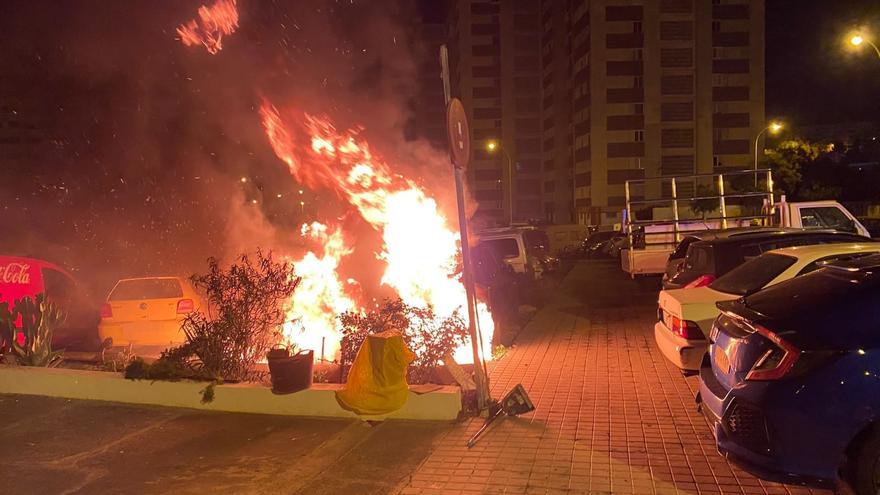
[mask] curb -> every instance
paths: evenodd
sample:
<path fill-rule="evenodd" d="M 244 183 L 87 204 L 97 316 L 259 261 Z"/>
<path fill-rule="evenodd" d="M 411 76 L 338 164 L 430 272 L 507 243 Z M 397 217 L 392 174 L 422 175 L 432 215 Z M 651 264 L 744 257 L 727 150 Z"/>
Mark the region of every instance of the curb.
<path fill-rule="evenodd" d="M 167 381 L 127 380 L 120 374 L 108 372 L 13 366 L 0 366 L 0 393 L 45 396 L 206 410 L 243 413 L 378 420 L 390 419 L 452 421 L 458 418 L 461 407 L 461 390 L 455 386 L 443 386 L 438 390 L 423 394 L 417 394 L 411 390 L 406 404 L 399 410 L 381 416 L 359 416 L 340 407 L 334 393 L 344 387 L 340 384 L 313 384 L 312 388 L 289 395 L 275 395 L 264 385 L 252 383 L 225 384 L 216 386 L 214 400 L 202 405 L 200 392 L 209 383 L 183 380 L 175 382 Z"/>

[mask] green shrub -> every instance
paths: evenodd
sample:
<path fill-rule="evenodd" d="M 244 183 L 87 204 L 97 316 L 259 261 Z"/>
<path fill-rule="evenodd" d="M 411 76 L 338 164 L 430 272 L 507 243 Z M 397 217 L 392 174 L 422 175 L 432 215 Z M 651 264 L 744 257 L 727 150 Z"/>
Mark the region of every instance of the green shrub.
<path fill-rule="evenodd" d="M 159 361 L 169 362 L 173 368 L 189 370 L 191 376 L 207 379 L 230 381 L 243 381 L 255 377 L 254 367 L 257 362 L 265 358 L 266 352 L 280 340 L 280 329 L 285 320 L 286 306 L 299 282 L 290 263 L 273 261 L 271 253 L 258 252 L 254 262 L 245 254 L 227 269 L 222 269 L 215 258 L 208 259 L 209 270 L 207 274 L 192 276 L 193 284 L 204 290 L 217 315 L 214 320 L 200 312 L 190 313 L 181 325 L 186 338 L 184 344 L 164 351 Z"/>

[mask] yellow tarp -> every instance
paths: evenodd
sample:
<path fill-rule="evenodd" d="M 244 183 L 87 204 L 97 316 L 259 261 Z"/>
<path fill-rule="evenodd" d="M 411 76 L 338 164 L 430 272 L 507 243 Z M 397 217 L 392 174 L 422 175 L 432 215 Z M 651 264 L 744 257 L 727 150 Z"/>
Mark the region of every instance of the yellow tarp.
<path fill-rule="evenodd" d="M 402 407 L 408 398 L 408 386 L 406 380 L 407 367 L 415 356 L 407 347 L 400 333 L 395 331 L 387 331 L 382 333 L 368 336 L 359 350 L 349 373 L 345 389 L 336 393 L 337 400 L 343 408 L 362 415 L 376 415 L 389 413 Z"/>

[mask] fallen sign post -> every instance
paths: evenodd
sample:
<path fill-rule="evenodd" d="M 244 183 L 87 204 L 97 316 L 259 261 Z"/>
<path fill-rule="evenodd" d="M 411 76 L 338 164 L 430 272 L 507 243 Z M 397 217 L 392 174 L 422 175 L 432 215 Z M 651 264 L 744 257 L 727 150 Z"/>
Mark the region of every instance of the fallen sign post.
<path fill-rule="evenodd" d="M 476 443 L 479 438 L 497 419 L 501 418 L 503 414 L 507 416 L 516 416 L 535 410 L 534 405 L 528 396 L 523 386 L 518 384 L 498 403 L 493 404 L 490 408 L 490 415 L 478 431 L 468 440 L 467 444 L 468 448 L 472 448 Z"/>

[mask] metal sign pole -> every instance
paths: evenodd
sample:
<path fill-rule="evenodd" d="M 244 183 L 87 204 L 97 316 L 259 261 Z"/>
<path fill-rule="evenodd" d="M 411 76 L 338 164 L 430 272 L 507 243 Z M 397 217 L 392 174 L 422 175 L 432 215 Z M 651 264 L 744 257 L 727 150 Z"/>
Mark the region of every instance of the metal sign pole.
<path fill-rule="evenodd" d="M 455 184 L 461 242 L 463 283 L 466 291 L 469 331 L 472 346 L 474 365 L 474 378 L 477 396 L 477 406 L 482 412 L 489 403 L 488 382 L 481 355 L 481 339 L 478 327 L 474 284 L 471 267 L 471 256 L 468 235 L 463 183 L 463 172 L 470 158 L 470 135 L 465 112 L 460 100 L 451 98 L 450 91 L 447 48 L 443 45 L 440 50 L 441 74 L 447 106 L 447 126 Z"/>

